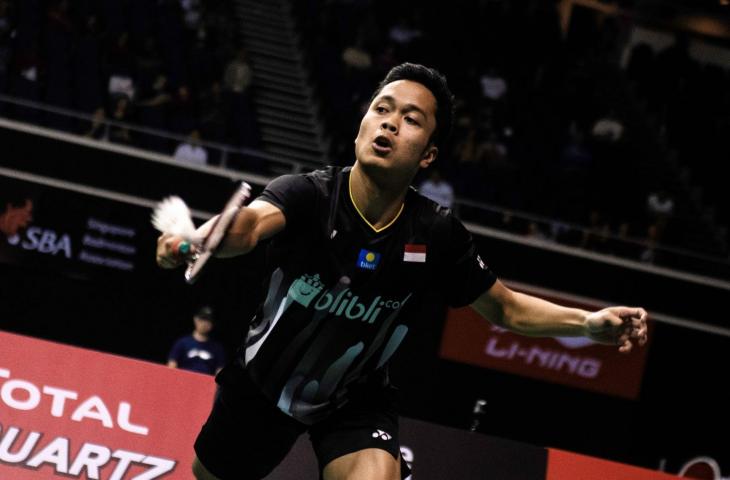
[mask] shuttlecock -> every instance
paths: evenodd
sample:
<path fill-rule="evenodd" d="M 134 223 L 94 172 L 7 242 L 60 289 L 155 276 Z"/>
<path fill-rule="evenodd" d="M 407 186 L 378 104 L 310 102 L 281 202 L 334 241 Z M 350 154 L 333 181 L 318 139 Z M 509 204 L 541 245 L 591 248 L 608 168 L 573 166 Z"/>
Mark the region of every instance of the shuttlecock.
<path fill-rule="evenodd" d="M 163 233 L 179 236 L 191 243 L 200 243 L 200 238 L 196 233 L 196 229 L 191 216 L 190 210 L 182 199 L 176 196 L 172 196 L 166 198 L 157 204 L 152 215 L 152 225 L 158 230 Z"/>

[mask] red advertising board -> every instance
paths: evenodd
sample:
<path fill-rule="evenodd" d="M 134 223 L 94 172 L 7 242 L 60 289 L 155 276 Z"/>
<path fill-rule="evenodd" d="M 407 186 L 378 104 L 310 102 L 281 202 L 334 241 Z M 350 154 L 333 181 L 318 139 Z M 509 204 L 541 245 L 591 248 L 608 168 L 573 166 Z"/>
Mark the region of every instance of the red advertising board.
<path fill-rule="evenodd" d="M 171 478 L 189 478 L 193 442 L 210 409 L 215 389 L 213 377 L 172 369 L 162 366 L 7 333 L 0 333 L 0 479 L 15 479 L 80 478 L 118 480 Z"/>
<path fill-rule="evenodd" d="M 210 409 L 215 389 L 213 377 L 169 368 L 163 366 L 7 333 L 0 333 L 0 479 L 31 480 L 54 478 L 76 478 L 103 480 L 189 479 L 194 440 Z M 404 418 L 401 423 L 402 456 L 411 466 L 415 477 L 422 480 L 450 478 L 470 479 L 493 478 L 505 479 L 540 478 L 567 480 L 591 478 L 660 480 L 674 478 L 669 475 L 552 449 L 543 448 Z M 267 479 L 274 480 L 313 478 L 318 476 L 316 459 L 303 435 L 291 453 Z"/>
<path fill-rule="evenodd" d="M 584 480 L 589 479 L 614 480 L 677 480 L 677 476 L 666 473 L 623 464 L 555 449 L 549 448 L 546 480 Z"/>
<path fill-rule="evenodd" d="M 588 339 L 582 337 L 564 338 L 538 338 L 521 336 L 491 325 L 469 307 L 449 310 L 441 344 L 440 354 L 442 358 L 547 381 L 633 399 L 637 398 L 645 366 L 648 344 L 642 348 L 635 347 L 629 355 L 619 353 L 617 347 L 596 344 Z M 554 296 L 540 296 L 563 305 L 597 311 L 601 306 Z M 649 339 L 653 338 L 651 321 L 649 327 Z"/>

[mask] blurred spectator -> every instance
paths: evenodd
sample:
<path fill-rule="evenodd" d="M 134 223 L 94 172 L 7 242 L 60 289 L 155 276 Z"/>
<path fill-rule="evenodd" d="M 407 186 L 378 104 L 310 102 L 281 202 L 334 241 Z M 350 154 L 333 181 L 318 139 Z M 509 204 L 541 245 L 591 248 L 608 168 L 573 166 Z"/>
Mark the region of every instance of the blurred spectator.
<path fill-rule="evenodd" d="M 514 213 L 509 210 L 503 210 L 499 222 L 499 228 L 505 231 L 516 234 L 523 235 L 527 234 L 529 230 L 529 226 L 526 219 L 514 215 Z"/>
<path fill-rule="evenodd" d="M 548 240 L 548 236 L 543 232 L 538 223 L 533 221 L 528 224 L 527 228 L 526 237 L 537 240 Z"/>
<path fill-rule="evenodd" d="M 480 77 L 481 93 L 484 98 L 494 101 L 498 101 L 504 97 L 507 91 L 507 83 L 505 79 L 497 73 L 496 68 L 491 67 Z"/>
<path fill-rule="evenodd" d="M 630 237 L 630 224 L 627 222 L 621 222 L 619 225 L 616 237 L 614 237 L 611 243 L 611 253 L 624 258 L 637 259 L 640 253 L 638 243 Z"/>
<path fill-rule="evenodd" d="M 569 133 L 569 138 L 561 153 L 561 165 L 567 173 L 583 177 L 591 167 L 593 163 L 593 158 L 591 153 L 585 144 L 584 134 L 573 123 Z"/>
<path fill-rule="evenodd" d="M 101 68 L 102 49 L 101 40 L 101 34 L 98 19 L 95 15 L 89 15 L 85 19 L 76 47 L 73 63 L 73 79 L 74 98 L 73 102 L 83 113 L 91 113 L 100 105 L 105 104 L 103 89 L 109 85 L 104 85 Z"/>
<path fill-rule="evenodd" d="M 120 97 L 124 97 L 129 100 L 135 99 L 135 87 L 133 79 L 131 77 L 124 75 L 114 74 L 109 77 L 108 92 L 112 100 Z"/>
<path fill-rule="evenodd" d="M 177 133 L 184 134 L 189 132 L 196 128 L 197 124 L 197 115 L 195 102 L 190 89 L 187 85 L 182 85 L 177 88 L 170 104 L 170 110 L 169 123 L 172 130 Z"/>
<path fill-rule="evenodd" d="M 15 67 L 15 74 L 11 76 L 11 95 L 17 96 L 32 101 L 40 101 L 40 97 L 41 85 L 40 81 L 41 73 L 41 67 L 37 49 L 34 44 L 15 51 L 14 59 Z M 20 106 L 16 106 L 15 111 L 16 115 L 19 120 L 33 123 L 38 123 L 39 119 L 39 112 L 35 109 Z"/>
<path fill-rule="evenodd" d="M 254 111 L 248 91 L 252 82 L 252 71 L 247 61 L 246 49 L 240 48 L 237 53 L 235 58 L 229 62 L 225 69 L 223 81 L 224 88 L 230 107 L 230 127 L 231 139 L 234 144 L 240 146 L 255 146 L 257 137 L 255 130 Z"/>
<path fill-rule="evenodd" d="M 224 100 L 221 82 L 215 81 L 204 91 L 200 94 L 199 101 L 200 121 L 202 136 L 216 142 L 221 142 L 225 140 L 226 134 L 227 104 Z"/>
<path fill-rule="evenodd" d="M 238 95 L 242 95 L 246 93 L 252 81 L 252 71 L 247 61 L 247 54 L 244 48 L 240 48 L 234 58 L 226 65 L 223 78 L 224 90 Z"/>
<path fill-rule="evenodd" d="M 92 116 L 92 121 L 88 130 L 83 133 L 83 136 L 101 140 L 108 140 L 108 134 L 106 120 L 106 114 L 104 109 L 100 107 L 95 110 Z"/>
<path fill-rule="evenodd" d="M 647 198 L 647 210 L 652 220 L 657 221 L 666 221 L 672 214 L 674 210 L 674 201 L 665 190 L 662 189 L 649 194 Z"/>
<path fill-rule="evenodd" d="M 432 168 L 429 178 L 420 185 L 419 190 L 422 195 L 436 202 L 442 206 L 449 208 L 452 207 L 454 199 L 454 190 L 450 183 L 442 178 L 439 170 Z"/>
<path fill-rule="evenodd" d="M 197 311 L 194 316 L 194 330 L 192 334 L 179 338 L 174 344 L 168 356 L 167 365 L 172 368 L 178 368 L 206 374 L 217 374 L 225 364 L 225 353 L 221 344 L 209 337 L 214 325 L 213 312 L 210 307 L 204 306 Z"/>
<path fill-rule="evenodd" d="M 166 78 L 161 57 L 156 39 L 152 36 L 147 36 L 144 41 L 141 48 L 135 59 L 135 66 L 137 82 L 140 92 L 149 92 L 161 76 Z"/>
<path fill-rule="evenodd" d="M 372 65 L 372 58 L 369 52 L 359 43 L 348 46 L 343 50 L 342 59 L 346 66 L 356 70 L 365 71 L 370 69 Z"/>
<path fill-rule="evenodd" d="M 208 155 L 206 149 L 200 145 L 201 138 L 199 130 L 193 130 L 186 141 L 179 144 L 174 153 L 174 158 L 181 162 L 197 165 L 207 165 L 208 161 Z"/>
<path fill-rule="evenodd" d="M 189 30 L 196 31 L 200 25 L 201 19 L 201 6 L 199 0 L 179 0 L 183 11 L 184 24 Z"/>
<path fill-rule="evenodd" d="M 407 46 L 423 35 L 422 31 L 413 25 L 413 23 L 410 18 L 400 18 L 391 28 L 388 35 L 389 39 L 396 44 L 404 47 Z"/>
<path fill-rule="evenodd" d="M 9 197 L 2 200 L 2 204 L 0 204 L 0 233 L 9 241 L 13 241 L 21 231 L 29 225 L 32 220 L 33 208 L 33 202 L 31 198 L 11 198 Z M 7 197 L 7 195 L 2 196 Z"/>
<path fill-rule="evenodd" d="M 158 74 L 151 86 L 150 90 L 143 92 L 135 105 L 144 108 L 144 112 L 141 116 L 142 123 L 155 128 L 163 128 L 166 126 L 163 112 L 165 106 L 171 103 L 172 97 L 168 91 L 167 87 L 168 83 L 166 75 Z"/>
<path fill-rule="evenodd" d="M 604 253 L 608 253 L 610 249 L 611 232 L 609 223 L 604 218 L 598 210 L 592 209 L 589 215 L 589 225 L 587 229 L 583 231 L 583 237 L 579 247 Z"/>
<path fill-rule="evenodd" d="M 30 224 L 33 219 L 34 195 L 15 187 L 11 182 L 9 185 L 5 183 L 0 186 L 0 262 L 14 262 L 18 260 L 22 250 L 16 247 L 21 241 L 20 235 Z"/>
<path fill-rule="evenodd" d="M 624 127 L 613 111 L 609 111 L 608 114 L 598 119 L 594 124 L 591 131 L 593 138 L 599 141 L 614 142 L 620 141 L 623 135 Z"/>
<path fill-rule="evenodd" d="M 656 225 L 650 225 L 647 229 L 647 235 L 646 242 L 644 250 L 640 253 L 640 260 L 645 263 L 653 264 L 656 260 L 656 249 L 658 242 L 658 231 Z"/>
<path fill-rule="evenodd" d="M 484 198 L 485 189 L 493 189 L 494 185 L 483 181 L 484 170 L 483 172 L 483 147 L 477 141 L 477 134 L 476 130 L 473 126 L 468 128 L 465 137 L 458 143 L 454 149 L 454 157 L 456 161 L 456 189 L 462 194 L 464 194 L 471 198 Z"/>
<path fill-rule="evenodd" d="M 118 35 L 113 45 L 107 53 L 105 61 L 105 66 L 108 77 L 108 93 L 113 105 L 117 97 L 123 96 L 130 100 L 135 98 L 136 85 L 133 76 L 136 62 L 129 48 L 129 35 L 126 31 Z"/>
<path fill-rule="evenodd" d="M 665 190 L 661 189 L 649 194 L 646 201 L 646 207 L 650 222 L 655 228 L 654 235 L 659 242 L 663 237 L 668 223 L 674 212 L 674 201 Z"/>
<path fill-rule="evenodd" d="M 514 208 L 520 205 L 520 196 L 518 183 L 519 175 L 519 166 L 509 154 L 508 148 L 498 134 L 490 129 L 486 134 L 486 139 L 480 146 L 481 155 L 483 159 L 485 183 L 490 185 L 490 191 L 483 190 L 483 199 Z"/>
<path fill-rule="evenodd" d="M 123 123 L 129 123 L 131 117 L 130 110 L 130 100 L 123 96 L 116 99 L 114 106 L 112 117 L 112 121 Z M 127 144 L 131 143 L 131 137 L 129 129 L 126 125 L 111 125 L 109 129 L 109 140 L 113 142 Z"/>
<path fill-rule="evenodd" d="M 573 126 L 567 143 L 563 148 L 560 155 L 560 161 L 553 173 L 554 184 L 553 186 L 558 204 L 557 209 L 557 214 L 566 219 L 575 222 L 581 221 L 586 215 L 586 200 L 588 193 L 589 178 L 594 166 L 593 156 L 585 144 L 583 134 Z"/>

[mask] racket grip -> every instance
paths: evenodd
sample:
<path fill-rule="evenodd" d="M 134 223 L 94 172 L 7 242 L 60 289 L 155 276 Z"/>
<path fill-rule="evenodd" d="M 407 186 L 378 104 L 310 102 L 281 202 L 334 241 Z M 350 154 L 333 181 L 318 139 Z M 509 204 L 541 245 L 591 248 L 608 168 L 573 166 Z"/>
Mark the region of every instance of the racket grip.
<path fill-rule="evenodd" d="M 191 250 L 191 243 L 184 240 L 177 240 L 172 246 L 172 253 L 176 256 L 180 256 L 184 257 L 188 255 Z"/>
<path fill-rule="evenodd" d="M 191 247 L 190 243 L 186 241 L 183 241 L 178 244 L 178 254 L 184 255 L 185 256 L 189 254 L 191 249 Z"/>

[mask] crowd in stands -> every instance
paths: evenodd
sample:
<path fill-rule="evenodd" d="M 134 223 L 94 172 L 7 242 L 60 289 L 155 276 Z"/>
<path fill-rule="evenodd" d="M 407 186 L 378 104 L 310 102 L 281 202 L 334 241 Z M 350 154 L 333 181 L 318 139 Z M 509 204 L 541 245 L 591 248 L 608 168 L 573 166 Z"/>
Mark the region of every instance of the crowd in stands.
<path fill-rule="evenodd" d="M 688 176 L 696 186 L 693 199 L 707 205 L 701 213 L 708 221 L 727 226 L 730 222 L 730 194 L 718 169 L 730 156 L 730 145 L 724 139 L 730 128 L 730 89 L 728 85 L 730 74 L 719 65 L 709 62 L 704 63 L 692 58 L 689 51 L 690 41 L 687 35 L 679 34 L 672 45 L 662 50 L 656 50 L 646 43 L 639 43 L 632 48 L 626 72 L 656 123 L 656 127 L 663 139 L 677 155 L 679 164 L 683 167 L 682 175 Z M 661 206 L 654 200 L 654 209 L 660 210 L 674 207 Z M 720 242 L 727 241 L 727 227 L 721 234 Z"/>
<path fill-rule="evenodd" d="M 245 51 L 238 43 L 231 2 L 220 0 L 0 0 L 0 93 L 90 115 L 92 121 L 80 121 L 69 117 L 1 103 L 0 113 L 22 120 L 93 137 L 167 153 L 183 150 L 179 158 L 191 159 L 198 164 L 218 161 L 200 153 L 201 146 L 196 145 L 196 154 L 191 156 L 188 142 L 149 135 L 118 125 L 107 126 L 106 120 L 129 123 L 194 139 L 194 144 L 201 139 L 241 146 L 255 146 L 257 142 L 249 89 L 253 80 Z"/>
<path fill-rule="evenodd" d="M 730 155 L 730 144 L 721 140 L 728 124 L 730 105 L 727 73 L 719 66 L 699 64 L 688 56 L 686 37 L 659 53 L 644 45 L 635 46 L 626 70 L 619 69 L 622 22 L 612 16 L 599 16 L 586 9 L 574 8 L 569 30 L 563 32 L 555 0 L 504 1 L 496 0 L 415 3 L 402 0 L 303 0 L 291 2 L 327 131 L 331 136 L 331 163 L 350 164 L 354 156 L 352 140 L 375 85 L 391 67 L 405 60 L 434 66 L 446 74 L 457 99 L 453 137 L 437 163 L 441 177 L 425 185 L 448 198 L 457 197 L 556 220 L 549 222 L 514 221 L 512 214 L 501 215 L 497 226 L 535 238 L 563 242 L 609 254 L 624 255 L 650 263 L 657 262 L 656 245 L 686 247 L 716 255 L 727 255 L 727 232 L 713 243 L 689 245 L 682 233 L 689 230 L 678 219 L 698 216 L 697 209 L 662 168 L 662 154 L 638 127 L 641 122 L 623 85 L 634 85 L 649 114 L 658 118 L 658 133 L 691 169 L 691 178 L 705 188 L 694 191 L 717 207 L 703 211 L 707 221 L 728 224 L 728 194 L 713 166 Z M 203 140 L 242 146 L 258 145 L 251 97 L 252 71 L 245 51 L 237 40 L 232 2 L 221 0 L 0 0 L 0 93 L 90 114 L 91 121 L 80 121 L 0 102 L 0 114 L 97 138 L 152 149 L 196 165 L 217 164 L 221 161 L 199 144 Z M 178 141 L 145 134 L 107 120 L 136 124 L 177 134 Z M 570 224 L 584 225 L 585 232 L 577 233 Z M 492 221 L 473 212 L 475 221 Z M 631 249 L 624 240 L 639 241 Z"/>
<path fill-rule="evenodd" d="M 438 167 L 458 197 L 559 220 L 550 223 L 519 221 L 506 214 L 497 223 L 503 228 L 534 237 L 563 242 L 609 254 L 622 255 L 650 263 L 657 261 L 656 245 L 685 246 L 680 227 L 672 228 L 678 211 L 686 215 L 695 215 L 664 171 L 653 170 L 658 153 L 646 139 L 620 85 L 629 83 L 638 68 L 646 78 L 642 87 L 654 94 L 653 64 L 632 65 L 627 72 L 619 68 L 622 23 L 616 18 L 594 14 L 587 9 L 574 8 L 569 30 L 563 33 L 555 1 L 508 2 L 492 0 L 437 4 L 374 0 L 356 2 L 346 1 L 308 0 L 294 3 L 330 129 L 334 136 L 332 158 L 345 164 L 352 160 L 352 138 L 375 85 L 392 66 L 406 60 L 436 66 L 447 76 L 457 102 L 457 115 L 451 146 L 439 154 Z M 679 77 L 662 90 L 661 108 L 668 109 L 667 99 L 693 111 L 674 112 L 667 129 L 681 129 L 687 155 L 698 152 L 697 139 L 711 136 L 716 143 L 721 139 L 719 122 L 712 131 L 703 124 L 718 119 L 705 118 L 702 125 L 694 122 L 708 105 L 695 103 L 675 93 L 691 88 L 708 101 L 722 89 L 726 100 L 730 91 L 721 81 L 726 74 L 717 67 L 705 68 L 714 79 L 712 93 L 701 92 L 705 77 L 696 77 L 692 87 Z M 727 254 L 727 246 L 713 250 L 709 245 L 691 245 L 712 254 Z M 566 227 L 570 224 L 584 225 L 589 230 L 580 234 Z M 728 144 L 718 151 L 727 157 Z M 694 135 L 701 128 L 705 137 Z M 677 56 L 668 52 L 656 56 Z"/>

